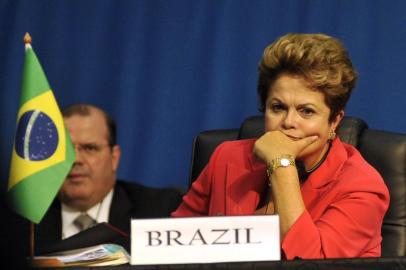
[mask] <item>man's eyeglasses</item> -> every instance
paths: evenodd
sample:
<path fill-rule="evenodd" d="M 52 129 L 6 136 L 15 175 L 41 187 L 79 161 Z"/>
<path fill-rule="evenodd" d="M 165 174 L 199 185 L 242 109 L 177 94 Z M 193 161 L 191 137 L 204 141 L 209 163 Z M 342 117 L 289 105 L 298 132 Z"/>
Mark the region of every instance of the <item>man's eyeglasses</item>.
<path fill-rule="evenodd" d="M 109 144 L 102 144 L 89 143 L 85 144 L 75 144 L 74 147 L 79 152 L 88 156 L 92 156 L 97 154 L 103 150 L 103 148 L 107 147 L 111 147 L 110 146 Z"/>

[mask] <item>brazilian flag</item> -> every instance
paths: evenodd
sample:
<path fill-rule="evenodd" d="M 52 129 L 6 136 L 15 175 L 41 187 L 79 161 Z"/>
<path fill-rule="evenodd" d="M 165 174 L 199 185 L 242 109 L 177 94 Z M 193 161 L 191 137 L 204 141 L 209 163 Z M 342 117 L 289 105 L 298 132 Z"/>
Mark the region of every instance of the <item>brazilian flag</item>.
<path fill-rule="evenodd" d="M 75 152 L 64 124 L 62 116 L 55 98 L 36 55 L 31 46 L 31 37 L 25 35 L 25 55 L 20 103 L 17 119 L 17 126 L 12 154 L 7 196 L 11 206 L 17 213 L 35 223 L 40 222 L 55 197 L 70 169 L 75 158 Z"/>

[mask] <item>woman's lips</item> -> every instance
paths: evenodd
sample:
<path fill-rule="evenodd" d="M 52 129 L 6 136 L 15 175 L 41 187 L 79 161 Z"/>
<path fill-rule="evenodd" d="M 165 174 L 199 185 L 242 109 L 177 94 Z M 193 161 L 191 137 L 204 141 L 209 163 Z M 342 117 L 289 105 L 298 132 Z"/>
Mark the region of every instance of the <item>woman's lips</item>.
<path fill-rule="evenodd" d="M 302 137 L 291 136 L 293 135 L 284 134 L 288 137 L 291 138 L 291 139 L 297 141 L 295 140 L 300 140 L 301 138 Z"/>

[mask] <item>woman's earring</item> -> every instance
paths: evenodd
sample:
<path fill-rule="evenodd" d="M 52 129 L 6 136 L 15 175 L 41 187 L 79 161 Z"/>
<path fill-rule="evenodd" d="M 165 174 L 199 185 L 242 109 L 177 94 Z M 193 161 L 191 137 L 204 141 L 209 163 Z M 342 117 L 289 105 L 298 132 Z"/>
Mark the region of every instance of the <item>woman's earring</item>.
<path fill-rule="evenodd" d="M 330 130 L 328 138 L 328 141 L 331 142 L 336 138 L 336 134 L 334 130 Z"/>

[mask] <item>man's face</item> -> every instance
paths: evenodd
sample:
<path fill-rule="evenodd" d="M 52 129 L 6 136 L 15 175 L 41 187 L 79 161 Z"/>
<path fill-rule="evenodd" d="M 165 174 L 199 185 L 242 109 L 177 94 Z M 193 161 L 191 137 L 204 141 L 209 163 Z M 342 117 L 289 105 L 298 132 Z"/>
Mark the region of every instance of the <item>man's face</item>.
<path fill-rule="evenodd" d="M 120 155 L 120 149 L 118 145 L 111 147 L 108 143 L 108 131 L 104 115 L 99 111 L 95 109 L 90 109 L 90 115 L 85 116 L 79 115 L 73 115 L 64 119 L 72 140 L 76 153 L 76 160 L 59 193 L 59 197 L 62 202 L 76 209 L 83 211 L 88 209 L 102 200 L 114 185 L 116 180 L 116 172 L 118 167 Z"/>

